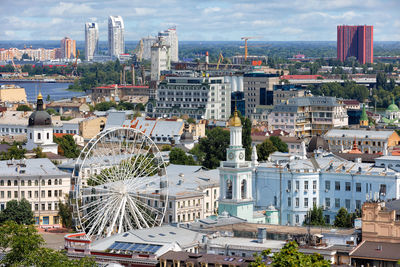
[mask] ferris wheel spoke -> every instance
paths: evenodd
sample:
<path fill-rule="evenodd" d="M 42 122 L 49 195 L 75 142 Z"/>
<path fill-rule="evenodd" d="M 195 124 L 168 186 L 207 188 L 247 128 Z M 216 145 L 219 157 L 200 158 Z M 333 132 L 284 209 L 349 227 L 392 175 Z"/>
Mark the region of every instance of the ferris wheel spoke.
<path fill-rule="evenodd" d="M 121 209 L 121 214 L 119 218 L 119 222 L 118 233 L 121 233 L 123 225 L 124 218 L 125 214 L 126 206 L 126 196 L 123 200 L 123 205 Z"/>
<path fill-rule="evenodd" d="M 145 209 L 145 205 L 141 205 L 144 203 L 139 203 L 141 204 L 136 205 L 141 212 L 140 214 L 146 219 L 150 222 L 151 222 L 151 226 L 153 226 L 157 224 L 157 219 L 159 214 L 158 211 L 153 213 L 150 213 L 149 215 L 150 209 Z M 146 205 L 147 207 L 149 206 L 147 205 Z"/>
<path fill-rule="evenodd" d="M 102 223 L 103 220 L 109 218 L 109 214 L 113 212 L 113 204 L 117 202 L 116 198 L 113 202 L 111 202 L 99 209 L 97 213 L 90 218 L 92 218 L 87 225 L 86 229 L 89 229 L 88 235 L 92 235 L 90 234 L 97 231 L 95 230 L 98 229 L 98 233 L 103 232 L 105 228 L 101 226 L 105 223 Z"/>
<path fill-rule="evenodd" d="M 131 198 L 128 198 L 128 206 L 130 209 L 130 211 L 132 215 L 134 218 L 136 225 L 139 229 L 142 229 L 143 228 L 138 217 L 136 213 L 135 204 Z"/>
<path fill-rule="evenodd" d="M 139 199 L 134 199 L 135 202 L 138 203 L 139 208 L 140 207 L 147 208 L 145 209 L 144 210 L 148 209 L 146 210 L 151 210 L 151 211 L 156 213 L 160 213 L 160 211 L 156 208 L 155 208 L 152 206 L 144 202 L 137 200 Z"/>
<path fill-rule="evenodd" d="M 120 199 L 118 205 L 119 203 L 118 208 L 113 214 L 113 219 L 110 227 L 109 228 L 107 235 L 108 236 L 112 235 L 111 234 L 114 230 L 115 224 L 118 218 L 118 216 L 120 212 L 124 202 L 124 199 Z"/>
<path fill-rule="evenodd" d="M 137 215 L 141 222 L 142 221 L 147 229 L 148 227 L 149 229 L 149 225 L 147 221 L 145 220 L 143 215 L 138 206 L 138 204 L 142 204 L 139 202 L 138 202 L 134 199 L 132 199 L 132 204 L 135 211 Z"/>
<path fill-rule="evenodd" d="M 87 204 L 83 205 L 80 209 L 81 212 L 84 213 L 82 219 L 90 219 L 94 213 L 98 213 L 107 209 L 111 201 L 113 204 L 114 198 L 112 198 L 110 202 L 105 205 L 102 205 L 104 201 L 104 199 L 100 199 L 95 201 L 90 202 Z M 89 210 L 89 212 L 86 211 Z"/>

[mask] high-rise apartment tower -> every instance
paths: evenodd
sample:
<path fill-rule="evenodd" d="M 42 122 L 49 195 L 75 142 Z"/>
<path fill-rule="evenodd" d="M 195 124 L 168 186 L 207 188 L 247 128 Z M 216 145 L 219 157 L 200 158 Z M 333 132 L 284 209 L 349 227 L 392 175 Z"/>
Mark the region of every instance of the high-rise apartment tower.
<path fill-rule="evenodd" d="M 124 40 L 124 24 L 123 20 L 121 16 L 110 16 L 108 22 L 108 41 L 109 55 L 112 56 L 118 57 L 119 55 L 124 53 L 125 49 Z"/>
<path fill-rule="evenodd" d="M 356 57 L 358 61 L 362 64 L 369 63 L 373 63 L 373 26 L 368 26 L 366 25 L 360 26 L 338 25 L 337 28 L 337 59 L 343 62 L 350 57 Z"/>
<path fill-rule="evenodd" d="M 176 62 L 180 61 L 179 60 L 178 53 L 179 53 L 178 44 L 178 38 L 176 28 L 171 28 L 165 31 L 159 32 L 158 36 L 163 42 L 163 44 L 168 45 L 170 48 L 170 53 L 171 61 Z"/>
<path fill-rule="evenodd" d="M 89 22 L 85 23 L 85 57 L 87 61 L 93 60 L 93 56 L 97 54 L 98 50 L 99 32 L 98 28 L 98 24 L 94 22 Z"/>
<path fill-rule="evenodd" d="M 66 37 L 61 40 L 61 58 L 62 58 L 68 59 L 75 58 L 76 54 L 76 41 L 69 38 L 70 37 Z"/>

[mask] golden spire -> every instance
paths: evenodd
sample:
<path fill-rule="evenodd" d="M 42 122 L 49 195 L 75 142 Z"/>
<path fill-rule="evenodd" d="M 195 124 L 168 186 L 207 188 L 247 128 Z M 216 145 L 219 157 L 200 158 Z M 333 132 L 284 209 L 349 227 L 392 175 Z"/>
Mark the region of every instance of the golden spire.
<path fill-rule="evenodd" d="M 38 100 L 42 100 L 43 98 L 43 97 L 40 91 L 39 92 L 39 93 L 37 97 Z"/>
<path fill-rule="evenodd" d="M 240 118 L 239 118 L 236 106 L 235 107 L 234 115 L 229 121 L 229 126 L 232 127 L 238 127 L 242 126 Z"/>

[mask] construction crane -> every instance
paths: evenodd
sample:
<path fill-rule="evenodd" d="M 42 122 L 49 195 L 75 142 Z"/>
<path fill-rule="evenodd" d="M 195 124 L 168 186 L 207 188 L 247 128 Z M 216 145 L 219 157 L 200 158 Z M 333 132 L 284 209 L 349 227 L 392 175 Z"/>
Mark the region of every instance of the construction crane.
<path fill-rule="evenodd" d="M 140 62 L 142 61 L 144 46 L 143 43 L 143 39 L 141 39 L 138 43 L 136 47 L 133 52 L 135 54 L 136 54 L 137 61 L 141 61 Z"/>
<path fill-rule="evenodd" d="M 73 63 L 73 67 L 72 76 L 74 77 L 78 77 L 77 66 L 77 61 L 80 55 L 80 51 L 78 50 L 77 49 L 76 59 L 75 57 L 75 62 Z"/>
<path fill-rule="evenodd" d="M 15 72 L 16 77 L 21 78 L 22 76 L 22 71 L 20 67 L 21 66 L 17 66 L 14 61 L 14 52 L 12 52 L 11 60 L 14 70 L 14 74 Z"/>
<path fill-rule="evenodd" d="M 245 41 L 245 47 L 244 45 L 245 51 L 245 60 L 247 60 L 248 52 L 247 41 L 250 39 L 256 39 L 261 37 L 252 36 L 254 37 L 241 37 L 241 39 Z"/>
<path fill-rule="evenodd" d="M 218 58 L 217 67 L 216 65 L 216 70 L 220 69 L 219 68 L 220 63 L 223 62 L 224 58 L 221 52 L 220 53 Z"/>

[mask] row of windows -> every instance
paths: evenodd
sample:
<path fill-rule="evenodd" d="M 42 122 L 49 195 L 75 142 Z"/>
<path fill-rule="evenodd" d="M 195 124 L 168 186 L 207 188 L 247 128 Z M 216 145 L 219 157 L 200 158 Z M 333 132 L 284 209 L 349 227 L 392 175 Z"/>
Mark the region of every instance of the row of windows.
<path fill-rule="evenodd" d="M 304 198 L 303 201 L 303 207 L 308 208 L 310 203 L 309 202 L 309 198 Z M 295 202 L 294 205 L 296 208 L 300 207 L 300 198 L 295 198 Z M 317 206 L 317 199 L 315 196 L 312 200 L 312 206 Z M 292 205 L 292 198 L 290 197 L 288 197 L 288 204 L 287 202 L 288 207 L 291 207 Z"/>
<path fill-rule="evenodd" d="M 1 132 L 8 133 L 8 132 L 13 133 L 27 133 L 27 129 L 17 128 L 1 128 Z"/>
<path fill-rule="evenodd" d="M 342 187 L 342 183 L 339 181 L 334 181 L 335 191 L 341 191 Z M 344 190 L 347 191 L 351 191 L 351 182 L 344 182 Z M 380 184 L 380 193 L 386 194 L 386 184 Z M 365 186 L 365 192 L 368 192 L 372 190 L 372 184 L 370 183 L 366 183 Z M 362 185 L 361 183 L 357 183 L 355 184 L 356 190 L 356 192 L 362 192 Z M 331 181 L 325 181 L 325 190 L 328 191 L 331 189 Z M 309 181 L 305 181 L 304 180 L 303 185 L 304 190 L 308 190 L 309 188 Z M 290 190 L 292 189 L 292 181 L 288 179 L 287 184 L 287 189 Z M 312 188 L 313 190 L 317 190 L 317 181 L 315 180 L 313 181 L 312 182 Z M 295 181 L 295 188 L 296 190 L 300 190 L 300 181 Z"/>
<path fill-rule="evenodd" d="M 34 185 L 35 186 L 39 186 L 39 180 L 30 180 L 26 181 L 24 180 L 20 180 L 20 186 L 30 186 Z M 4 181 L 6 180 L 0 180 L 0 186 L 12 186 L 13 183 L 13 186 L 18 186 L 18 182 L 19 180 L 10 180 Z M 48 179 L 47 181 L 47 185 L 50 186 L 54 183 L 54 185 L 62 185 L 62 179 L 54 179 L 54 182 L 52 179 Z M 41 180 L 41 185 L 44 186 L 46 185 L 46 180 Z"/>
<path fill-rule="evenodd" d="M 198 219 L 200 219 L 200 212 L 198 212 L 196 217 L 196 213 L 191 213 L 193 214 L 188 213 L 186 217 L 186 214 L 182 214 L 182 216 L 180 215 L 177 216 L 177 221 L 180 222 L 184 222 L 193 220 Z"/>
<path fill-rule="evenodd" d="M 339 198 L 335 198 L 334 201 L 335 201 L 334 206 L 337 210 L 338 209 L 343 206 L 342 205 L 343 203 L 340 201 L 343 201 Z M 344 207 L 350 211 L 350 205 L 351 201 L 350 199 L 346 199 L 345 198 L 344 203 Z M 326 208 L 330 208 L 331 206 L 331 199 L 329 198 L 325 198 L 325 206 Z M 361 208 L 361 200 L 355 200 L 355 205 L 356 209 L 360 210 Z"/>
<path fill-rule="evenodd" d="M 309 181 L 305 181 L 304 180 L 303 185 L 304 190 L 308 190 L 309 188 Z M 313 190 L 317 190 L 317 181 L 315 180 L 312 181 L 312 186 Z M 291 190 L 292 188 L 292 182 L 293 181 L 289 180 L 287 182 L 287 189 Z M 298 181 L 295 181 L 295 189 L 298 190 L 300 189 L 300 181 L 296 180 Z"/>
<path fill-rule="evenodd" d="M 18 198 L 19 196 L 19 191 L 0 191 L 0 198 L 3 199 L 7 197 L 9 199 L 14 198 Z M 35 198 L 39 198 L 39 191 L 37 190 L 35 191 L 21 191 L 21 198 L 29 198 L 27 199 Z M 47 197 L 62 197 L 62 190 L 47 190 Z M 45 198 L 46 196 L 46 190 L 41 190 L 41 198 Z M 14 192 L 14 194 L 11 193 Z"/>

